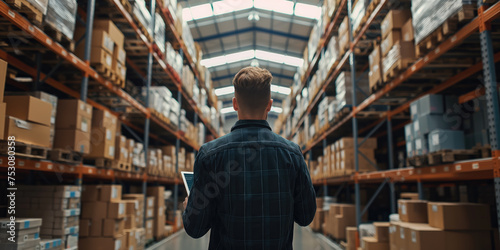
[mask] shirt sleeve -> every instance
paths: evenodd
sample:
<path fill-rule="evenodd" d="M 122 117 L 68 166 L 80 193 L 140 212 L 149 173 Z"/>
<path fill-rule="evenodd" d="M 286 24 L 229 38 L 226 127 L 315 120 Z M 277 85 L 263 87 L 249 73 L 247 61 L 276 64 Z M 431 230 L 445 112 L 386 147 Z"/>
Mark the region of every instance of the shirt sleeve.
<path fill-rule="evenodd" d="M 184 227 L 187 234 L 194 238 L 199 238 L 205 235 L 210 229 L 212 225 L 212 220 L 215 214 L 216 203 L 214 199 L 217 195 L 211 187 L 214 183 L 210 180 L 209 169 L 210 166 L 209 159 L 203 158 L 202 148 L 197 156 L 194 165 L 194 181 L 193 186 L 191 189 L 186 208 L 182 216 Z"/>
<path fill-rule="evenodd" d="M 297 157 L 298 162 L 298 166 L 294 194 L 294 218 L 295 222 L 301 226 L 305 226 L 309 225 L 312 221 L 315 215 L 316 209 L 316 196 L 314 188 L 312 184 L 308 169 L 304 159 L 302 155 Z"/>

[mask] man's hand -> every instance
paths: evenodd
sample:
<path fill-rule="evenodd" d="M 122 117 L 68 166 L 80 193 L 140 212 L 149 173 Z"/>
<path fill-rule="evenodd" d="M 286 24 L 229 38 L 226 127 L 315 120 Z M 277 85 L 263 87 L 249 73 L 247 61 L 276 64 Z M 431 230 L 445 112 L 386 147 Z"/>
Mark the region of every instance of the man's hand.
<path fill-rule="evenodd" d="M 183 203 L 183 205 L 184 211 L 186 209 L 188 200 L 188 197 L 186 197 Z"/>

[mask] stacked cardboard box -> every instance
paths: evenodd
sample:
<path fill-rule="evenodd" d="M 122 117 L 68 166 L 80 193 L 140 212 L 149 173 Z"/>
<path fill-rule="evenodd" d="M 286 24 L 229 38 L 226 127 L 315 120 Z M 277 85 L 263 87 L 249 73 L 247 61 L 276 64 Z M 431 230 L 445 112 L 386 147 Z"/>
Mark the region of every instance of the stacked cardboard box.
<path fill-rule="evenodd" d="M 117 121 L 116 117 L 107 111 L 99 110 L 94 110 L 92 116 L 91 140 L 90 151 L 87 157 L 90 158 L 108 159 L 111 160 L 115 159 L 115 153 L 116 133 Z"/>
<path fill-rule="evenodd" d="M 372 224 L 375 228 L 375 233 L 373 237 L 364 237 L 360 240 L 362 240 L 362 249 L 365 250 L 389 250 L 389 231 L 390 223 L 386 222 L 376 222 Z"/>
<path fill-rule="evenodd" d="M 40 228 L 42 224 L 42 219 L 38 218 L 25 218 L 17 218 L 14 222 L 7 218 L 3 218 L 5 219 L 0 219 L 0 229 L 2 229 L 0 232 L 0 249 L 38 249 L 40 242 Z"/>
<path fill-rule="evenodd" d="M 15 136 L 16 140 L 24 143 L 49 148 L 50 146 L 50 132 L 52 108 L 51 104 L 35 97 L 29 96 L 5 96 L 4 100 L 6 105 L 5 130 L 5 136 Z"/>
<path fill-rule="evenodd" d="M 411 13 L 407 10 L 391 10 L 384 19 L 381 24 L 382 39 L 381 48 L 383 76 L 383 81 L 386 82 L 390 81 L 389 74 L 394 67 L 399 67 L 400 70 L 415 60 L 415 47 L 412 41 L 404 41 L 402 38 L 402 28 L 411 18 Z"/>
<path fill-rule="evenodd" d="M 145 233 L 146 231 L 146 240 L 149 240 L 154 239 L 154 227 L 155 223 L 154 218 L 157 213 L 155 213 L 155 197 L 147 197 L 145 206 L 146 212 Z"/>
<path fill-rule="evenodd" d="M 131 165 L 129 162 L 129 148 L 127 145 L 127 139 L 125 136 L 121 135 L 118 133 L 116 133 L 115 140 L 115 149 L 114 158 L 117 165 L 121 165 L 122 164 L 127 165 Z"/>
<path fill-rule="evenodd" d="M 147 37 L 152 41 L 153 36 L 153 32 L 151 28 L 151 24 L 152 18 L 151 14 L 148 9 L 144 0 L 129 0 L 132 6 L 132 13 L 134 17 L 138 22 L 139 25 L 142 26 L 142 30 L 145 31 Z"/>
<path fill-rule="evenodd" d="M 362 21 L 365 15 L 367 9 L 371 1 L 367 0 L 358 0 L 354 2 L 352 9 L 351 15 L 352 19 L 352 23 L 351 23 L 353 31 L 353 36 L 354 34 L 355 36 L 354 31 L 358 31 L 361 27 L 360 26 L 365 24 L 362 24 Z"/>
<path fill-rule="evenodd" d="M 316 231 L 320 231 L 322 228 L 322 226 L 325 221 L 325 215 L 327 211 L 323 209 L 324 199 L 322 198 L 316 198 L 316 207 L 317 207 L 316 211 L 315 216 L 311 224 L 309 225 L 312 230 Z"/>
<path fill-rule="evenodd" d="M 334 146 L 330 146 L 330 161 L 334 163 L 330 168 L 334 176 L 349 175 L 355 172 L 354 155 L 355 154 L 354 147 L 354 139 L 352 138 L 345 137 L 335 142 Z M 358 139 L 358 150 L 367 157 L 366 158 L 360 155 L 358 157 L 359 165 L 359 171 L 364 172 L 377 170 L 370 162 L 377 164 L 375 157 L 375 150 L 377 147 L 377 138 L 368 138 L 364 143 L 360 145 L 363 139 Z"/>
<path fill-rule="evenodd" d="M 400 209 L 400 217 L 407 217 L 410 219 L 414 216 L 420 217 L 422 222 L 424 216 L 426 222 L 422 223 L 392 222 L 389 229 L 390 249 L 413 249 L 417 250 L 424 249 L 465 249 L 491 249 L 491 222 L 489 216 L 489 206 L 481 204 L 429 202 L 422 208 L 421 201 L 417 208 L 412 211 L 408 210 L 406 215 L 402 214 Z M 427 211 L 424 211 L 426 207 Z"/>
<path fill-rule="evenodd" d="M 124 234 L 126 210 L 126 205 L 125 201 L 121 200 L 121 186 L 117 185 L 84 185 L 82 193 L 82 204 L 81 227 L 79 249 L 108 249 L 122 249 L 126 244 L 126 239 Z"/>
<path fill-rule="evenodd" d="M 327 218 L 325 220 L 325 232 L 330 235 L 337 239 L 346 239 L 346 227 L 351 227 L 356 225 L 355 206 L 348 204 L 331 204 L 330 207 Z"/>
<path fill-rule="evenodd" d="M 357 227 L 346 227 L 346 250 L 356 250 L 356 242 L 357 232 Z"/>
<path fill-rule="evenodd" d="M 73 99 L 71 100 L 58 100 L 56 120 L 56 131 L 54 141 L 54 148 L 57 148 L 74 151 L 86 154 L 90 153 L 90 140 L 92 116 L 92 107 L 89 105 L 77 99 Z"/>
<path fill-rule="evenodd" d="M 148 187 L 147 192 L 148 196 L 154 197 L 153 224 L 153 236 L 158 239 L 164 236 L 164 232 L 166 218 L 165 211 L 165 200 L 164 195 L 165 189 L 162 185 L 157 187 Z"/>
<path fill-rule="evenodd" d="M 338 111 L 345 107 L 355 106 L 362 102 L 365 98 L 363 93 L 369 93 L 369 84 L 366 78 L 356 79 L 356 89 L 354 89 L 352 83 L 351 72 L 343 71 L 345 72 L 340 73 L 335 82 L 336 90 L 337 110 Z M 356 92 L 356 104 L 354 102 L 352 94 L 352 90 Z M 360 88 L 363 91 L 359 91 Z"/>
<path fill-rule="evenodd" d="M 370 91 L 373 92 L 373 91 L 377 86 L 377 84 L 381 84 L 383 82 L 382 63 L 382 56 L 381 48 L 379 44 L 375 44 L 372 52 L 369 56 L 369 65 L 370 69 L 369 74 L 369 83 Z"/>
<path fill-rule="evenodd" d="M 155 28 L 154 37 L 154 41 L 159 50 L 159 54 L 160 52 L 163 57 L 165 55 L 166 49 L 165 45 L 166 31 L 165 23 L 162 16 L 157 11 L 155 14 L 155 23 L 154 30 Z"/>
<path fill-rule="evenodd" d="M 134 142 L 133 148 L 131 152 L 132 164 L 132 165 L 140 168 L 145 169 L 146 167 L 145 157 L 144 146 L 143 144 L 138 142 Z"/>
<path fill-rule="evenodd" d="M 79 186 L 20 186 L 21 194 L 18 194 L 22 197 L 23 204 L 22 208 L 16 211 L 17 215 L 27 217 L 32 217 L 41 218 L 43 221 L 40 232 L 40 237 L 44 239 L 62 239 L 65 249 L 72 249 L 77 247 L 78 243 L 79 226 L 80 204 L 81 191 Z M 27 202 L 29 200 L 29 207 Z"/>
<path fill-rule="evenodd" d="M 452 96 L 432 95 L 426 95 L 413 102 L 410 105 L 410 109 L 411 117 L 413 122 L 405 126 L 405 137 L 407 145 L 407 153 L 408 157 L 423 155 L 428 154 L 431 146 L 433 151 L 444 149 L 465 149 L 465 139 L 463 131 L 460 131 L 460 124 L 456 123 L 454 119 L 450 119 L 445 111 L 453 108 L 457 101 L 456 97 Z"/>
<path fill-rule="evenodd" d="M 125 86 L 126 70 L 125 62 L 126 58 L 126 53 L 124 49 L 124 35 L 115 25 L 111 20 L 102 19 L 102 20 L 94 20 L 94 27 L 92 35 L 92 42 L 90 63 L 99 67 L 103 67 L 115 76 L 119 80 L 113 82 L 120 84 L 121 88 Z M 75 52 L 78 57 L 83 58 L 85 50 L 84 43 L 80 43 L 76 48 Z M 85 28 L 78 28 L 75 32 L 75 40 L 79 39 L 85 35 Z M 108 76 L 113 80 L 116 78 Z"/>
<path fill-rule="evenodd" d="M 350 30 L 349 22 L 349 18 L 346 16 L 341 23 L 338 30 L 338 34 L 339 50 L 341 56 L 345 54 L 345 52 L 349 50 L 350 44 L 349 32 Z"/>
<path fill-rule="evenodd" d="M 42 239 L 39 244 L 40 248 L 38 249 L 51 250 L 60 250 L 64 249 L 64 245 L 62 240 L 60 239 Z"/>

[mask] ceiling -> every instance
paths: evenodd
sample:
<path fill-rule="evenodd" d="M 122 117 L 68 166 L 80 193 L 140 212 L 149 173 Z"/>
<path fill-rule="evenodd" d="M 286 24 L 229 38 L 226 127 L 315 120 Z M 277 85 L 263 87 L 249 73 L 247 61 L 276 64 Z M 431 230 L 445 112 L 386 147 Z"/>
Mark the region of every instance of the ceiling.
<path fill-rule="evenodd" d="M 203 52 L 203 59 L 218 57 L 244 51 L 256 51 L 272 52 L 271 58 L 284 55 L 300 59 L 307 44 L 312 27 L 317 22 L 314 18 L 300 16 L 300 11 L 306 11 L 305 15 L 310 15 L 306 7 L 311 7 L 316 10 L 321 7 L 320 0 L 302 0 L 288 1 L 268 0 L 264 1 L 260 0 L 225 0 L 224 2 L 216 1 L 187 0 L 178 2 L 185 8 L 190 8 L 194 20 L 188 21 L 194 40 L 198 42 Z M 223 64 L 218 66 L 209 67 L 215 89 L 231 85 L 232 78 L 242 68 L 250 65 L 257 60 L 259 66 L 268 69 L 273 75 L 273 85 L 291 86 L 299 63 L 294 63 L 295 65 L 270 61 L 258 56 L 255 52 L 256 59 L 249 58 L 245 60 Z M 237 9 L 222 14 L 215 8 L 222 3 Z M 195 11 L 197 5 L 200 10 L 202 6 L 206 6 L 205 11 L 200 12 L 206 17 L 197 19 Z M 273 93 L 273 99 L 278 99 L 277 105 L 281 106 L 281 101 L 288 95 Z M 220 96 L 218 97 L 227 103 L 232 96 L 232 94 Z M 267 6 L 275 4 L 274 10 L 266 10 Z M 290 8 L 284 12 L 284 5 Z M 206 10 L 210 11 L 210 6 L 213 12 L 207 14 Z M 248 9 L 236 10 L 245 6 Z"/>

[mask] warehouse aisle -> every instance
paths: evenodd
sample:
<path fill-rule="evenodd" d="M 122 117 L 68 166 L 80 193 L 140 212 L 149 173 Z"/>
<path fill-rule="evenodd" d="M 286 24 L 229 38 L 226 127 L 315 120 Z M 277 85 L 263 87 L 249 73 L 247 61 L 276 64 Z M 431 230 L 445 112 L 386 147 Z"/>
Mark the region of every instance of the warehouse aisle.
<path fill-rule="evenodd" d="M 323 237 L 312 232 L 309 228 L 295 226 L 293 248 L 295 250 L 325 250 L 336 249 L 332 243 L 327 243 Z M 184 232 L 180 232 L 161 246 L 154 250 L 168 250 L 195 249 L 208 249 L 209 241 L 209 234 L 199 239 L 194 239 L 190 237 Z"/>

